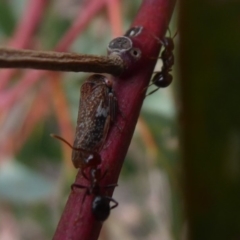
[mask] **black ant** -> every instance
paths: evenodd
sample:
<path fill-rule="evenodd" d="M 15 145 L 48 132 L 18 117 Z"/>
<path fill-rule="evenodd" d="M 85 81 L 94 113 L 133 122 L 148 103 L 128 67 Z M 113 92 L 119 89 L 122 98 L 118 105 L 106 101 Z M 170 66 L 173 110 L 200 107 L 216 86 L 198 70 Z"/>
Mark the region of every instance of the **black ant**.
<path fill-rule="evenodd" d="M 161 71 L 156 73 L 152 80 L 152 84 L 156 85 L 157 87 L 158 88 L 154 90 L 147 95 L 149 95 L 155 92 L 160 88 L 164 88 L 170 85 L 172 81 L 172 76 L 170 73 L 171 70 L 174 63 L 174 57 L 173 52 L 174 48 L 174 44 L 173 40 L 177 33 L 176 33 L 173 38 L 171 37 L 165 37 L 159 42 L 163 45 L 164 49 L 161 54 L 160 58 L 162 59 L 163 65 Z"/>
<path fill-rule="evenodd" d="M 72 190 L 74 187 L 79 188 L 83 188 L 87 189 L 86 193 L 83 200 L 85 199 L 86 194 L 89 195 L 94 195 L 94 197 L 92 203 L 92 212 L 96 220 L 101 222 L 105 221 L 108 217 L 110 213 L 110 210 L 118 206 L 118 202 L 116 201 L 112 198 L 108 196 L 103 195 L 102 193 L 102 189 L 105 188 L 110 188 L 118 186 L 116 185 L 118 184 L 113 184 L 101 187 L 99 184 L 100 180 L 103 179 L 106 174 L 106 171 L 101 177 L 101 169 L 99 168 L 91 168 L 89 172 L 90 172 L 90 179 L 86 178 L 91 182 L 90 186 L 86 186 L 78 184 L 73 184 L 72 186 Z M 110 202 L 114 202 L 114 205 L 110 206 Z"/>
<path fill-rule="evenodd" d="M 86 195 L 95 195 L 92 204 L 92 212 L 96 220 L 101 222 L 106 220 L 110 214 L 110 210 L 118 206 L 118 202 L 112 198 L 108 196 L 106 196 L 101 193 L 103 188 L 109 188 L 116 187 L 118 184 L 113 184 L 102 187 L 99 184 L 100 180 L 104 178 L 107 172 L 105 172 L 101 177 L 101 169 L 97 167 L 102 163 L 101 156 L 96 152 L 85 151 L 84 149 L 76 148 L 74 147 L 64 139 L 62 137 L 52 134 L 51 136 L 60 140 L 66 143 L 70 147 L 74 150 L 80 152 L 81 159 L 77 160 L 82 164 L 80 164 L 81 168 L 81 172 L 84 178 L 90 181 L 90 186 L 86 186 L 77 184 L 72 184 L 71 188 L 73 189 L 74 187 L 79 188 L 83 188 L 87 189 L 86 193 L 83 199 L 84 202 Z M 85 171 L 88 167 L 90 178 L 87 176 Z M 110 202 L 114 202 L 114 205 L 110 207 Z"/>

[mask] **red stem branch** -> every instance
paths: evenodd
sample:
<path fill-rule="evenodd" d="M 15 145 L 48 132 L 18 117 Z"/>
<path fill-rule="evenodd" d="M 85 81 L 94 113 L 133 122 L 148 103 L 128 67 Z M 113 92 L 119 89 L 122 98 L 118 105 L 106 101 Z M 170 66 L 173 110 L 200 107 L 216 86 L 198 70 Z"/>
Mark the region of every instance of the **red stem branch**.
<path fill-rule="evenodd" d="M 114 89 L 117 96 L 120 113 L 116 122 L 111 129 L 105 146 L 107 146 L 101 153 L 103 163 L 101 167 L 103 172 L 107 171 L 105 178 L 101 180 L 101 185 L 105 186 L 116 183 L 125 157 L 134 131 L 143 101 L 145 97 L 145 91 L 148 85 L 156 60 L 160 47 L 159 43 L 154 36 L 161 38 L 164 36 L 175 4 L 175 0 L 144 0 L 138 14 L 132 26 L 144 26 L 143 33 L 134 38 L 133 45 L 138 47 L 142 52 L 142 58 L 136 63 L 138 67 L 132 67 L 124 77 L 114 78 L 115 82 Z M 98 238 L 102 224 L 95 220 L 91 212 L 92 196 L 87 196 L 83 202 L 83 198 L 86 190 L 77 189 L 71 192 L 54 237 L 55 240 L 67 239 L 78 240 L 76 239 L 87 240 L 95 240 Z M 89 182 L 82 177 L 80 170 L 74 182 L 83 185 L 89 185 Z M 120 133 L 119 126 L 122 130 Z M 121 208 L 121 204 L 117 207 Z"/>

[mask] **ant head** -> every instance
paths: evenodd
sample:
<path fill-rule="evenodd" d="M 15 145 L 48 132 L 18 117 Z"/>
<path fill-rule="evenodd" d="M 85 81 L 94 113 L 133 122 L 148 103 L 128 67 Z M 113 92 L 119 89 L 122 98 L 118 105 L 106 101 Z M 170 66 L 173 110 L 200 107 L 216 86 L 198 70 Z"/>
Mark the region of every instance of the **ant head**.
<path fill-rule="evenodd" d="M 97 221 L 101 221 L 101 222 L 105 221 L 108 217 L 110 213 L 110 210 L 109 199 L 103 196 L 96 196 L 93 201 L 92 204 L 92 212 Z"/>

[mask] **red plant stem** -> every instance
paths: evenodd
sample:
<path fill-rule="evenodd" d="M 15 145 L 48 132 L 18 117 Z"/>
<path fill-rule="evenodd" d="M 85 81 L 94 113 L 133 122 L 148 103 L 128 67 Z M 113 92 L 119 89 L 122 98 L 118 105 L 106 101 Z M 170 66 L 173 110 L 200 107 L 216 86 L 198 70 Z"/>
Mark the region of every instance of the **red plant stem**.
<path fill-rule="evenodd" d="M 114 78 L 115 82 L 114 88 L 117 96 L 119 107 L 119 111 L 123 114 L 119 114 L 117 121 L 113 124 L 108 137 L 105 149 L 101 151 L 102 160 L 103 162 L 101 166 L 102 172 L 108 171 L 105 177 L 101 182 L 101 186 L 105 186 L 116 183 L 125 157 L 134 131 L 143 101 L 145 97 L 145 92 L 149 82 L 156 60 L 151 59 L 156 58 L 160 47 L 159 43 L 154 36 L 161 38 L 164 36 L 174 7 L 175 1 L 165 0 L 144 0 L 138 14 L 132 26 L 144 26 L 144 33 L 135 37 L 133 41 L 134 45 L 141 49 L 142 53 L 142 58 L 136 63 L 137 67 L 133 68 L 127 73 L 127 77 Z M 77 189 L 71 192 L 55 234 L 54 240 L 70 239 L 75 240 L 79 239 L 84 240 L 97 240 L 102 224 L 96 221 L 91 212 L 91 207 L 93 196 L 87 196 L 83 202 L 83 198 L 86 190 Z M 87 186 L 90 183 L 81 176 L 81 171 L 79 171 L 75 183 Z M 123 130 L 119 131 L 119 126 Z M 119 206 L 121 209 L 121 202 Z"/>
<path fill-rule="evenodd" d="M 28 47 L 31 42 L 32 38 L 32 36 L 34 33 L 41 19 L 48 2 L 47 0 L 29 0 L 26 5 L 25 11 L 22 16 L 23 16 L 19 23 L 11 40 L 9 41 L 8 46 L 14 48 L 23 48 Z M 10 69 L 12 70 L 1 70 L 0 75 L 0 89 L 3 89 L 16 70 L 14 69 Z"/>

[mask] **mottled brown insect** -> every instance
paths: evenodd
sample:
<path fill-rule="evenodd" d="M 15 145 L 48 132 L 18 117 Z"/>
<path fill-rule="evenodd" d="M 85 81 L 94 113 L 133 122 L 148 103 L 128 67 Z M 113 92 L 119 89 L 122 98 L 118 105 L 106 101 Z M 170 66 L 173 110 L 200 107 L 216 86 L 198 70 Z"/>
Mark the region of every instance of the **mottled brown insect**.
<path fill-rule="evenodd" d="M 75 138 L 73 146 L 72 159 L 74 166 L 77 168 L 81 167 L 82 168 L 89 166 L 86 156 L 89 154 L 89 156 L 94 153 L 98 153 L 102 148 L 108 133 L 111 121 L 114 121 L 116 113 L 117 105 L 116 97 L 113 92 L 112 85 L 112 81 L 105 76 L 98 74 L 94 74 L 89 77 L 83 84 L 81 88 L 81 94 L 79 108 L 76 131 Z M 92 160 L 92 157 L 89 161 L 94 161 L 94 155 Z M 100 163 L 94 164 L 96 165 Z"/>

